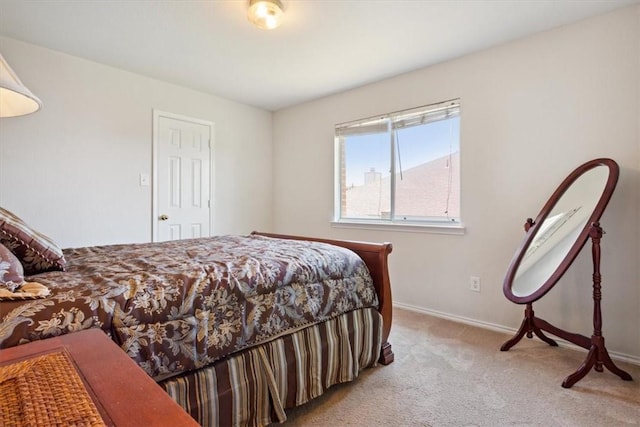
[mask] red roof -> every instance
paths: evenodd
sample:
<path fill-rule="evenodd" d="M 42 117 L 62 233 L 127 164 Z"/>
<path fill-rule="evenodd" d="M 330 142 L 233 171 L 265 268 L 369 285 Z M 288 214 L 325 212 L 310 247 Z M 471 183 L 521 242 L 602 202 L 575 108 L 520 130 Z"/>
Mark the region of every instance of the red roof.
<path fill-rule="evenodd" d="M 395 211 L 397 217 L 407 216 L 430 217 L 445 217 L 460 218 L 460 192 L 459 153 L 455 153 L 451 156 L 445 156 L 424 164 L 413 167 L 402 172 L 402 178 L 396 172 L 396 202 Z M 381 218 L 388 217 L 390 209 L 390 176 L 382 178 L 380 173 L 377 178 L 366 184 L 349 188 L 346 192 L 346 216 L 344 212 L 342 217 L 355 218 Z"/>

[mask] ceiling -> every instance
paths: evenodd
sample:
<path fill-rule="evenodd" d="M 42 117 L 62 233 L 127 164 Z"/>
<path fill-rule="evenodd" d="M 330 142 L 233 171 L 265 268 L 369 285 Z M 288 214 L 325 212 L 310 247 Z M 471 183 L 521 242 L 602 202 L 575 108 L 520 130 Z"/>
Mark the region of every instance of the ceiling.
<path fill-rule="evenodd" d="M 632 4 L 638 4 L 640 0 L 368 0 L 284 0 L 285 19 L 281 27 L 271 31 L 261 30 L 249 25 L 246 15 L 249 0 L 189 1 L 150 1 L 68 0 L 46 1 L 0 0 L 0 35 L 6 36 L 272 111 L 360 86 L 457 57 Z"/>

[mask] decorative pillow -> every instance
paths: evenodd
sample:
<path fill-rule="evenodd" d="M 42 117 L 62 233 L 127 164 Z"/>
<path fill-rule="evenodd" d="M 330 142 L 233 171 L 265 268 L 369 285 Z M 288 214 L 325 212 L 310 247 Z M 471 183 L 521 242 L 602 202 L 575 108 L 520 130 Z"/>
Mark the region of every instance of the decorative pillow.
<path fill-rule="evenodd" d="M 34 230 L 15 215 L 7 210 L 0 207 L 0 243 L 7 247 L 20 261 L 24 268 L 24 275 L 30 275 L 53 270 L 64 270 L 66 263 L 61 249 L 48 237 Z"/>
<path fill-rule="evenodd" d="M 24 280 L 23 266 L 15 255 L 7 248 L 4 245 L 0 244 L 0 288 L 3 288 L 11 292 L 15 292 L 15 290 L 23 284 Z"/>

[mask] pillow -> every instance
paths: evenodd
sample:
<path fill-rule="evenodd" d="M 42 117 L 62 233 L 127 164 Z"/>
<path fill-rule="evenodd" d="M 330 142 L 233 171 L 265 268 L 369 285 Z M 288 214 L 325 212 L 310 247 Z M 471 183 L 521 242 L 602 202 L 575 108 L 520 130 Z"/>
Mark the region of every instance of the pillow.
<path fill-rule="evenodd" d="M 48 237 L 34 230 L 15 215 L 7 210 L 0 207 L 0 244 L 5 246 L 19 259 L 23 266 L 25 275 L 30 275 L 53 270 L 64 270 L 66 263 L 61 249 Z"/>
<path fill-rule="evenodd" d="M 24 283 L 24 277 L 23 266 L 15 255 L 7 248 L 4 245 L 0 244 L 0 287 L 8 290 L 11 292 L 16 292 L 14 291 Z"/>

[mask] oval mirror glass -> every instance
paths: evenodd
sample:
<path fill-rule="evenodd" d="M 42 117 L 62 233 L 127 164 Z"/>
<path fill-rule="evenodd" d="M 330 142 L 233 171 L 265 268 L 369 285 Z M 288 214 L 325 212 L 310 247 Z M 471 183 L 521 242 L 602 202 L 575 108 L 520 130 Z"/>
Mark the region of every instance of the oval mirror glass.
<path fill-rule="evenodd" d="M 619 166 L 612 159 L 596 159 L 582 165 L 575 170 L 564 180 L 545 205 L 534 221 L 528 220 L 528 230 L 523 242 L 514 255 L 506 276 L 503 289 L 506 297 L 511 301 L 522 304 L 535 301 L 547 293 L 563 275 L 587 241 L 591 229 L 591 225 L 598 222 L 615 188 L 619 173 Z"/>

